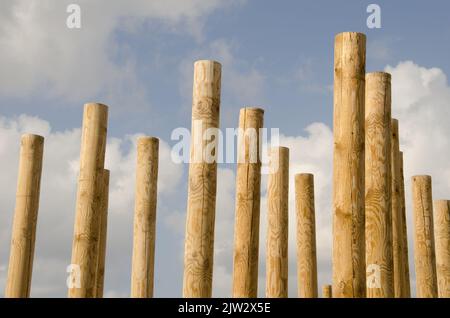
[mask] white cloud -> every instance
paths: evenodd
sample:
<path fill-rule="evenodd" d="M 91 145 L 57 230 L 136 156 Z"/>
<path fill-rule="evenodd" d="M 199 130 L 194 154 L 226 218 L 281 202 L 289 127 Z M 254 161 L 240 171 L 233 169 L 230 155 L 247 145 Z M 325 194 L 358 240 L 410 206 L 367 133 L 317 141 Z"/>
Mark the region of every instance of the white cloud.
<path fill-rule="evenodd" d="M 79 168 L 80 129 L 76 129 L 53 133 L 48 122 L 38 118 L 22 115 L 16 118 L 0 117 L 0 161 L 4 163 L 0 168 L 1 175 L 0 186 L 1 193 L 0 202 L 2 209 L 0 216 L 0 293 L 3 293 L 9 257 L 9 248 L 15 196 L 20 139 L 22 133 L 35 133 L 45 135 L 44 153 L 44 160 L 41 189 L 41 195 L 36 240 L 35 262 L 31 294 L 35 297 L 42 296 L 64 297 L 66 293 L 66 266 L 70 263 L 75 207 L 77 176 Z M 136 140 L 139 135 L 121 137 L 108 139 L 105 167 L 111 170 L 108 240 L 106 284 L 106 293 L 111 295 L 128 293 L 128 282 L 117 287 L 112 277 L 119 276 L 126 279 L 130 271 L 134 201 L 134 177 L 136 154 Z M 161 139 L 160 144 L 160 160 L 158 213 L 166 214 L 165 200 L 170 200 L 183 175 L 183 166 L 174 164 L 170 159 L 170 146 Z"/>
<path fill-rule="evenodd" d="M 215 10 L 242 2 L 238 0 L 229 1 L 217 0 L 208 1 L 196 0 L 179 1 L 175 0 L 157 1 L 135 0 L 124 1 L 118 0 L 80 0 L 76 2 L 81 8 L 82 29 L 67 29 L 66 20 L 69 15 L 66 11 L 67 5 L 73 2 L 68 0 L 16 0 L 18 1 L 2 1 L 0 15 L 0 48 L 2 55 L 0 62 L 0 95 L 25 97 L 38 92 L 51 96 L 60 96 L 71 99 L 86 99 L 97 94 L 105 96 L 112 95 L 125 101 L 122 95 L 135 99 L 136 103 L 145 99 L 145 91 L 136 78 L 136 66 L 126 47 L 122 47 L 113 33 L 119 30 L 131 32 L 149 20 L 158 22 L 173 31 L 184 32 L 200 39 L 202 35 L 202 27 L 207 16 Z M 125 60 L 120 63 L 116 62 L 113 57 L 119 54 L 123 55 Z"/>

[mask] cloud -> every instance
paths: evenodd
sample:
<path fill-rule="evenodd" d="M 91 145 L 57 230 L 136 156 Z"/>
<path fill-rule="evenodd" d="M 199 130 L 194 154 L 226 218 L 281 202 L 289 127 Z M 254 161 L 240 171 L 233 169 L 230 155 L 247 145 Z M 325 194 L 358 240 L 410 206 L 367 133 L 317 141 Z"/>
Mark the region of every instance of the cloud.
<path fill-rule="evenodd" d="M 186 33 L 199 39 L 202 37 L 203 25 L 207 16 L 216 10 L 243 2 L 238 0 L 229 1 L 217 0 L 206 1 L 198 0 L 178 0 L 156 1 L 134 0 L 127 1 L 115 0 L 80 0 L 76 2 L 81 8 L 82 29 L 67 29 L 66 20 L 69 15 L 66 11 L 67 6 L 74 1 L 64 0 L 18 0 L 2 2 L 0 14 L 0 49 L 3 53 L 0 62 L 0 96 L 25 98 L 38 93 L 53 97 L 63 97 L 70 100 L 88 99 L 99 94 L 108 97 L 113 96 L 125 102 L 124 94 L 128 99 L 134 98 L 136 104 L 146 99 L 144 87 L 137 79 L 135 58 L 119 40 L 115 32 L 120 30 L 131 33 L 148 21 L 153 21 L 172 31 Z M 122 56 L 121 62 L 117 61 L 117 56 Z"/>
<path fill-rule="evenodd" d="M 3 293 L 8 264 L 17 175 L 20 139 L 21 133 L 40 133 L 45 136 L 44 157 L 39 214 L 37 226 L 35 258 L 31 295 L 35 297 L 65 297 L 67 291 L 65 283 L 67 275 L 66 266 L 70 263 L 75 209 L 77 176 L 79 170 L 80 128 L 64 131 L 52 131 L 49 123 L 36 117 L 22 115 L 14 118 L 0 117 L 0 160 L 4 163 L 0 168 L 2 176 L 0 183 L 2 212 L 0 216 L 0 293 Z M 133 225 L 136 147 L 137 134 L 108 140 L 105 167 L 111 170 L 108 235 L 107 265 L 105 294 L 116 295 L 128 295 L 131 254 Z M 165 141 L 160 140 L 160 159 L 158 215 L 168 213 L 166 203 L 171 200 L 183 174 L 183 166 L 172 163 L 170 155 L 170 147 Z M 117 280 L 111 277 L 119 277 Z M 160 243 L 164 244 L 163 238 Z"/>

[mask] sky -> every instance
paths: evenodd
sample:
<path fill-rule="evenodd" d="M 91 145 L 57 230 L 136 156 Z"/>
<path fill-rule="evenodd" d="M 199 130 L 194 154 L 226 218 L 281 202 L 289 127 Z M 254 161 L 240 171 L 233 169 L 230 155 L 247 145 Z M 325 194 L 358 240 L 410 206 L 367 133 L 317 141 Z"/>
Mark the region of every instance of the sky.
<path fill-rule="evenodd" d="M 404 152 L 411 279 L 414 280 L 410 176 L 429 173 L 433 178 L 433 196 L 437 199 L 450 197 L 449 135 L 450 89 L 446 74 L 450 74 L 450 25 L 446 16 L 450 3 L 443 0 L 424 1 L 338 0 L 295 1 L 241 0 L 150 0 L 95 0 L 5 0 L 0 2 L 0 168 L 0 295 L 4 292 L 7 271 L 17 176 L 20 135 L 24 133 L 41 134 L 46 137 L 31 297 L 66 297 L 66 267 L 70 264 L 80 144 L 80 128 L 84 102 L 102 102 L 109 106 L 108 142 L 105 165 L 111 172 L 105 288 L 106 297 L 129 297 L 130 291 L 136 137 L 142 134 L 160 137 L 160 151 L 155 268 L 155 297 L 176 297 L 182 294 L 183 251 L 187 193 L 187 164 L 176 164 L 170 158 L 171 147 L 178 141 L 170 139 L 174 128 L 190 127 L 192 94 L 193 63 L 199 59 L 214 59 L 222 64 L 221 128 L 237 126 L 240 107 L 257 106 L 265 109 L 265 127 L 279 128 L 281 145 L 290 147 L 289 297 L 296 297 L 295 219 L 293 177 L 296 172 L 312 172 L 315 176 L 319 285 L 331 282 L 331 213 L 333 42 L 336 34 L 345 31 L 357 31 L 367 34 L 367 72 L 384 70 L 392 73 L 393 115 L 400 120 L 400 144 Z M 220 164 L 218 171 L 213 296 L 231 296 L 234 211 L 235 181 L 235 165 Z M 259 295 L 264 296 L 267 179 L 262 180 Z M 77 3 L 81 9 L 81 29 L 69 29 L 66 25 L 67 5 Z M 368 29 L 366 8 L 371 2 L 381 6 L 381 29 Z"/>

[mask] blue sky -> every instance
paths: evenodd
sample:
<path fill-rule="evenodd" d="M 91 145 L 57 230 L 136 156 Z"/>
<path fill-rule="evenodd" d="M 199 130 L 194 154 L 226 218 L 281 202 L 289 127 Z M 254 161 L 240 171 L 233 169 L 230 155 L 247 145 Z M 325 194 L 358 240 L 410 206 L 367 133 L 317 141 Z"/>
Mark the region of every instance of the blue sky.
<path fill-rule="evenodd" d="M 350 0 L 331 1 L 205 0 L 167 1 L 44 1 L 6 0 L 0 5 L 0 114 L 5 135 L 4 146 L 10 145 L 16 154 L 20 134 L 27 128 L 46 134 L 54 143 L 48 155 L 62 167 L 54 176 L 70 176 L 73 186 L 61 190 L 70 204 L 48 203 L 41 205 L 37 243 L 33 296 L 65 296 L 65 266 L 69 264 L 79 142 L 77 138 L 82 116 L 82 105 L 89 101 L 99 101 L 110 105 L 108 162 L 111 169 L 113 191 L 124 198 L 112 201 L 106 280 L 107 296 L 127 296 L 129 292 L 131 249 L 130 242 L 133 205 L 133 158 L 134 134 L 140 133 L 159 137 L 164 140 L 167 153 L 174 142 L 169 139 L 172 129 L 179 127 L 190 127 L 190 116 L 193 63 L 198 59 L 215 59 L 223 64 L 221 119 L 221 128 L 237 126 L 239 109 L 245 106 L 258 106 L 265 109 L 265 126 L 279 128 L 287 144 L 312 146 L 297 150 L 300 162 L 293 170 L 329 171 L 331 150 L 320 147 L 329 144 L 332 118 L 333 50 L 334 35 L 343 31 L 357 31 L 367 34 L 367 71 L 385 70 L 389 64 L 393 74 L 417 76 L 417 81 L 394 81 L 394 114 L 405 122 L 405 137 L 401 144 L 415 157 L 408 162 L 408 172 L 438 172 L 443 178 L 437 180 L 436 192 L 442 196 L 450 190 L 444 178 L 448 172 L 445 163 L 429 165 L 421 153 L 425 151 L 439 156 L 442 144 L 430 149 L 426 142 L 413 144 L 418 137 L 406 129 L 417 127 L 417 122 L 407 114 L 416 112 L 447 111 L 450 101 L 445 73 L 450 75 L 450 25 L 447 18 L 450 3 L 444 0 L 372 1 Z M 168 183 L 159 195 L 155 287 L 156 296 L 181 296 L 183 233 L 187 186 L 187 166 L 166 165 L 162 167 L 171 170 L 159 181 Z M 231 237 L 234 211 L 234 166 L 223 166 L 220 172 L 219 189 L 223 195 L 218 203 L 218 222 L 223 222 L 224 237 Z M 231 244 L 222 241 L 218 234 L 215 273 L 226 278 L 218 280 L 216 295 L 226 295 L 230 289 Z M 9 179 L 2 181 L 6 193 L 1 201 L 5 241 L 9 241 L 14 192 L 16 161 L 0 151 L 1 158 L 11 160 Z M 324 233 L 329 230 L 330 179 L 319 174 L 319 195 Z M 82 28 L 77 30 L 66 29 L 66 8 L 70 2 L 81 5 Z M 369 30 L 366 25 L 366 8 L 371 2 L 381 6 L 382 28 Z M 436 130 L 436 134 L 445 134 L 447 130 L 437 115 L 424 123 L 423 131 Z M 2 243 L 0 258 L 0 291 L 3 287 L 9 244 Z M 330 281 L 329 257 L 323 256 L 319 261 L 321 282 Z M 50 222 L 61 219 L 61 241 L 46 228 Z M 51 185 L 44 182 L 43 195 L 52 201 Z M 45 271 L 46 263 L 56 267 L 53 276 Z M 58 142 L 64 143 L 68 150 L 59 154 Z M 261 281 L 264 280 L 264 259 L 261 255 Z M 50 165 L 44 176 L 54 175 Z M 295 275 L 293 257 L 290 274 Z M 329 255 L 329 243 L 322 254 Z M 436 95 L 442 97 L 438 103 L 432 98 Z M 295 278 L 290 296 L 295 294 Z M 305 131 L 313 122 L 319 125 Z M 63 206 L 65 218 L 58 212 Z M 122 232 L 119 239 L 114 230 Z"/>

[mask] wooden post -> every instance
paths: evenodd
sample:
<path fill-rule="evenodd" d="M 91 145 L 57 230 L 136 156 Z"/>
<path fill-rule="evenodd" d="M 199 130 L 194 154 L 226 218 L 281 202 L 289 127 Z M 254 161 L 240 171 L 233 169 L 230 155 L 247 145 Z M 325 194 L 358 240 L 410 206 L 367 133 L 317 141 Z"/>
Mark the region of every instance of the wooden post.
<path fill-rule="evenodd" d="M 240 130 L 238 147 L 239 151 L 237 169 L 236 196 L 236 209 L 233 269 L 233 297 L 252 298 L 257 298 L 258 276 L 259 230 L 260 214 L 261 169 L 260 152 L 260 130 L 263 126 L 263 121 L 264 111 L 259 108 L 244 108 L 240 110 L 239 126 Z"/>
<path fill-rule="evenodd" d="M 318 298 L 317 277 L 317 259 L 316 254 L 315 219 L 314 192 L 314 176 L 311 174 L 297 174 L 295 177 L 295 195 L 297 218 L 297 256 L 298 294 L 300 298 Z"/>
<path fill-rule="evenodd" d="M 148 298 L 153 297 L 154 273 L 155 235 L 155 230 L 157 199 L 157 189 L 159 142 L 158 138 L 150 137 L 140 137 L 137 143 L 137 164 L 136 173 L 134 225 L 131 288 L 131 297 L 136 298 Z"/>
<path fill-rule="evenodd" d="M 110 171 L 106 169 L 103 172 L 102 180 L 103 182 L 101 200 L 101 206 L 100 213 L 101 211 L 100 224 L 100 232 L 98 258 L 97 264 L 96 285 L 96 291 L 95 298 L 103 298 L 104 284 L 105 262 L 106 253 L 107 233 L 108 207 L 109 197 L 109 189 Z"/>
<path fill-rule="evenodd" d="M 364 181 L 364 136 L 365 74 L 366 38 L 364 34 L 351 32 L 337 34 L 335 41 L 334 65 L 334 146 L 333 181 L 333 298 L 365 297 L 366 290 L 365 281 L 365 252 Z"/>
<path fill-rule="evenodd" d="M 440 298 L 450 298 L 450 200 L 438 200 L 434 202 L 434 230 L 436 254 L 437 284 L 438 282 L 438 294 Z"/>
<path fill-rule="evenodd" d="M 43 137 L 36 135 L 26 134 L 21 137 L 20 157 L 18 173 L 18 177 L 16 197 L 16 203 L 13 224 L 11 246 L 5 297 L 10 298 L 26 298 L 30 296 L 32 272 L 35 242 L 36 226 L 39 206 L 40 186 L 44 141 Z"/>
<path fill-rule="evenodd" d="M 332 298 L 332 286 L 330 285 L 324 285 L 322 288 L 322 298 Z"/>
<path fill-rule="evenodd" d="M 403 239 L 402 243 L 403 263 L 404 268 L 402 272 L 404 276 L 403 281 L 404 284 L 403 289 L 403 298 L 411 298 L 410 277 L 409 263 L 408 240 L 407 229 L 406 208 L 405 189 L 404 178 L 403 157 L 403 153 L 404 152 L 400 151 L 399 161 L 400 165 L 400 191 L 401 205 L 402 227 L 402 239 Z"/>
<path fill-rule="evenodd" d="M 94 103 L 89 103 L 84 105 L 80 161 L 80 171 L 79 175 L 73 243 L 72 252 L 72 267 L 77 268 L 74 272 L 79 276 L 79 286 L 75 285 L 69 287 L 68 297 L 89 298 L 95 297 L 96 293 L 96 278 L 98 257 L 100 221 L 101 212 L 101 193 L 103 182 L 102 178 L 103 174 L 104 166 L 107 126 L 108 107 L 106 105 Z"/>
<path fill-rule="evenodd" d="M 413 203 L 414 209 L 415 235 L 414 249 L 416 276 L 416 283 L 417 297 L 422 298 L 434 298 L 438 296 L 437 285 L 436 270 L 435 249 L 433 229 L 432 185 L 430 176 L 414 176 L 412 179 Z"/>
<path fill-rule="evenodd" d="M 367 74 L 366 79 L 365 104 L 366 102 L 365 117 L 365 212 L 366 221 L 365 225 L 366 237 L 366 270 L 367 298 L 390 298 L 394 297 L 393 280 L 392 235 L 391 202 L 391 77 L 389 73 L 377 72 Z"/>
<path fill-rule="evenodd" d="M 397 119 L 392 119 L 391 124 L 391 130 L 392 134 L 391 143 L 391 147 L 392 185 L 391 189 L 392 193 L 392 234 L 393 256 L 394 290 L 394 296 L 397 298 L 401 298 L 405 297 L 405 293 L 404 288 L 405 284 L 404 280 L 405 278 L 404 271 L 403 236 L 402 211 L 402 202 L 400 188 L 401 179 L 399 141 L 399 125 Z"/>
<path fill-rule="evenodd" d="M 289 181 L 289 149 L 285 147 L 275 147 L 270 150 L 270 161 L 269 166 L 270 172 L 268 180 L 268 210 L 267 221 L 268 219 L 266 262 L 266 298 L 284 298 L 288 297 L 288 203 Z"/>
<path fill-rule="evenodd" d="M 184 271 L 183 296 L 188 298 L 211 297 L 212 289 L 213 256 L 214 248 L 214 234 L 216 190 L 217 164 L 216 160 L 218 152 L 217 146 L 218 142 L 218 136 L 209 139 L 205 137 L 205 132 L 210 132 L 219 129 L 220 92 L 221 88 L 221 64 L 214 61 L 203 60 L 195 62 L 194 71 L 191 143 L 190 156 L 189 179 L 184 261 Z M 211 148 L 215 151 L 207 151 Z"/>

